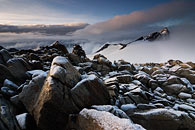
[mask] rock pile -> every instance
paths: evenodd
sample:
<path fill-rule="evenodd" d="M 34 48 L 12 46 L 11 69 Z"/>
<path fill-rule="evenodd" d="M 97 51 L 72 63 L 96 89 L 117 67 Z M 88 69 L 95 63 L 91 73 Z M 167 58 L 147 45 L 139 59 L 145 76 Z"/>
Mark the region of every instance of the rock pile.
<path fill-rule="evenodd" d="M 112 63 L 107 58 L 102 55 L 97 55 L 91 60 L 87 58 L 84 51 L 81 46 L 75 45 L 71 54 L 67 51 L 66 47 L 58 42 L 56 42 L 48 46 L 41 47 L 35 50 L 7 50 L 1 47 L 0 54 L 0 116 L 0 129 L 5 130 L 25 130 L 29 129 L 36 130 L 68 130 L 72 129 L 79 130 L 106 130 L 111 129 L 126 130 L 142 130 L 146 129 L 151 130 L 195 130 L 195 63 L 190 62 L 184 63 L 177 60 L 170 60 L 164 63 L 131 64 L 123 60 Z"/>

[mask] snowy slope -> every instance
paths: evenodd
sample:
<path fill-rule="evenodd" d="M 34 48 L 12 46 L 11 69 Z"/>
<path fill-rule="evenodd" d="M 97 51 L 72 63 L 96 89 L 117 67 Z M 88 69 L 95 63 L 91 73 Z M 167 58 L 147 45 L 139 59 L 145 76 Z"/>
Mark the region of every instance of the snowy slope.
<path fill-rule="evenodd" d="M 186 61 L 195 61 L 195 57 L 194 56 L 195 54 L 194 47 L 189 47 L 184 45 L 186 44 L 180 44 L 174 43 L 170 40 L 171 41 L 162 41 L 150 42 L 144 41 L 136 42 L 132 44 L 130 44 L 126 47 L 123 49 L 120 48 L 122 47 L 120 44 L 116 45 L 111 45 L 109 46 L 105 49 L 97 53 L 94 53 L 87 56 L 92 59 L 94 55 L 99 54 L 101 54 L 107 57 L 110 61 L 118 60 L 122 59 L 132 63 L 137 63 L 156 62 L 165 62 L 171 59 L 181 60 L 185 62 Z"/>

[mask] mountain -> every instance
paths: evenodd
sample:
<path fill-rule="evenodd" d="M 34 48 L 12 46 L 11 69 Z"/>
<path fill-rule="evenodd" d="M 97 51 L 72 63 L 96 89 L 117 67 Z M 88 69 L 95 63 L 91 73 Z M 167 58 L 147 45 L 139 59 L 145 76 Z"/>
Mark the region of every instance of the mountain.
<path fill-rule="evenodd" d="M 95 52 L 97 53 L 101 51 L 102 51 L 107 48 L 111 45 L 117 46 L 119 45 L 122 47 L 119 49 L 122 49 L 126 47 L 128 45 L 135 42 L 140 41 L 150 41 L 150 42 L 159 40 L 166 39 L 169 37 L 170 32 L 166 26 L 165 29 L 164 27 L 161 31 L 157 32 L 154 32 L 146 36 L 142 36 L 133 41 L 126 44 L 118 43 L 120 44 L 105 44 L 98 50 Z"/>
<path fill-rule="evenodd" d="M 101 47 L 95 53 L 88 55 L 90 58 L 94 58 L 92 57 L 97 54 L 101 54 L 108 58 L 110 61 L 118 60 L 122 59 L 126 61 L 130 61 L 132 63 L 143 63 L 154 62 L 158 63 L 160 62 L 164 62 L 170 59 L 178 59 L 184 61 L 193 61 L 194 59 L 191 55 L 191 49 L 188 48 L 190 47 L 185 46 L 185 44 L 180 41 L 176 40 L 178 38 L 174 38 L 176 37 L 172 32 L 171 34 L 168 28 L 164 28 L 158 32 L 154 32 L 148 35 L 142 36 L 131 42 L 125 43 L 120 43 L 116 44 L 108 43 L 105 44 Z M 188 52 L 190 53 L 185 53 Z"/>

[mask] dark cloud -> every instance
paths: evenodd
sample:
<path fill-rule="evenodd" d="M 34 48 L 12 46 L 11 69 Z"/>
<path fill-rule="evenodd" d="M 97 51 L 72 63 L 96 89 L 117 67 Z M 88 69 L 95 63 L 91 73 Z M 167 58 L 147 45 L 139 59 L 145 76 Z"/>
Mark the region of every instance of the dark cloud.
<path fill-rule="evenodd" d="M 71 34 L 71 33 L 76 31 L 77 30 L 85 28 L 88 24 L 86 23 L 69 23 L 71 24 L 55 25 L 24 25 L 20 26 L 14 25 L 0 25 L 0 33 L 40 33 L 46 35 L 66 35 Z"/>

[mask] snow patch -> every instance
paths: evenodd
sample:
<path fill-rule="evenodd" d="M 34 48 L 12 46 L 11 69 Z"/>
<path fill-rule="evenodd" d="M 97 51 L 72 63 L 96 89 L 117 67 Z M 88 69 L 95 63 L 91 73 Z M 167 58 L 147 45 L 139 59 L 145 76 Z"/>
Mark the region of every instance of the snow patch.
<path fill-rule="evenodd" d="M 57 64 L 58 65 L 62 65 L 67 63 L 68 62 L 69 62 L 66 58 L 61 56 L 58 56 L 54 58 L 52 62 L 52 65 Z"/>

